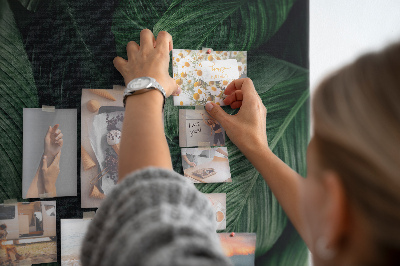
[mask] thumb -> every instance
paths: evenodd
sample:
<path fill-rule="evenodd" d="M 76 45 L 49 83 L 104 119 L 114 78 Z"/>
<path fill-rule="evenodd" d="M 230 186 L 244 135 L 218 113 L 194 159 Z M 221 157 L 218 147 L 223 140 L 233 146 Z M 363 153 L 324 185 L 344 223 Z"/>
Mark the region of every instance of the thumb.
<path fill-rule="evenodd" d="M 230 116 L 232 115 L 227 114 L 220 106 L 213 102 L 208 102 L 205 107 L 206 111 L 214 118 L 225 128 L 226 122 L 233 117 Z"/>

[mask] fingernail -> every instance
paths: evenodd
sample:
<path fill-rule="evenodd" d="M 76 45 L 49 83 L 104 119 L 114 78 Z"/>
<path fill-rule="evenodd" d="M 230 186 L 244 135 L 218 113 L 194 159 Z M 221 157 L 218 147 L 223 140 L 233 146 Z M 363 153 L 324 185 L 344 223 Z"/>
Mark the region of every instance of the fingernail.
<path fill-rule="evenodd" d="M 46 159 L 47 159 L 47 156 L 44 155 L 43 158 Z"/>
<path fill-rule="evenodd" d="M 212 103 L 211 102 L 207 102 L 205 106 L 205 107 L 207 111 L 211 111 L 213 108 L 214 107 Z"/>
<path fill-rule="evenodd" d="M 181 87 L 179 85 L 178 87 L 177 94 L 180 94 L 182 91 Z"/>

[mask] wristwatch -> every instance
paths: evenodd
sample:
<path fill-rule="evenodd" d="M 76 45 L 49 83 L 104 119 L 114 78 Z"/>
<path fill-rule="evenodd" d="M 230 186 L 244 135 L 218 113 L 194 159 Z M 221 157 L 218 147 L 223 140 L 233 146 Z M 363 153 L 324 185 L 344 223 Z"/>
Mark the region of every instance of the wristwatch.
<path fill-rule="evenodd" d="M 131 95 L 137 94 L 141 94 L 152 90 L 157 90 L 161 92 L 164 98 L 163 109 L 165 104 L 166 99 L 166 95 L 165 91 L 161 85 L 153 78 L 149 77 L 141 77 L 132 80 L 128 83 L 126 89 L 124 90 L 123 103 L 125 108 L 126 102 L 126 98 Z"/>

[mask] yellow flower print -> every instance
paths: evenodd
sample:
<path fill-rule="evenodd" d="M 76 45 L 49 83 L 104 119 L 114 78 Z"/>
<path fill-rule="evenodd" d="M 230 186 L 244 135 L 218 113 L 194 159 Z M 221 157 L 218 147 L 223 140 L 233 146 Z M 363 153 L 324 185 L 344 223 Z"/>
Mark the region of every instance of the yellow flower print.
<path fill-rule="evenodd" d="M 228 81 L 224 80 L 223 83 L 223 85 L 228 85 Z"/>
<path fill-rule="evenodd" d="M 202 90 L 200 89 L 198 89 L 198 93 L 201 94 L 202 94 Z"/>
<path fill-rule="evenodd" d="M 200 86 L 200 82 L 198 81 L 197 80 L 194 84 L 195 88 L 197 86 Z"/>
<path fill-rule="evenodd" d="M 177 79 L 179 80 L 176 80 L 176 82 L 178 85 L 182 85 L 183 81 L 181 79 Z"/>
<path fill-rule="evenodd" d="M 209 84 L 210 86 L 214 85 L 214 81 L 210 81 Z"/>
<path fill-rule="evenodd" d="M 187 62 L 185 62 L 184 66 L 189 67 L 191 65 Z"/>
<path fill-rule="evenodd" d="M 212 92 L 213 91 L 216 91 L 217 89 L 217 88 L 213 86 L 214 87 L 211 87 Z"/>
<path fill-rule="evenodd" d="M 198 70 L 197 73 L 198 76 L 202 76 L 202 71 L 200 70 Z"/>
<path fill-rule="evenodd" d="M 181 60 L 178 58 L 176 58 L 176 62 L 179 62 Z"/>
<path fill-rule="evenodd" d="M 183 106 L 183 101 L 180 101 L 180 105 Z"/>
<path fill-rule="evenodd" d="M 194 93 L 193 97 L 196 101 L 197 100 L 200 98 L 200 95 L 197 93 Z"/>
<path fill-rule="evenodd" d="M 181 75 L 182 78 L 184 78 L 188 75 L 184 72 L 182 72 Z"/>
<path fill-rule="evenodd" d="M 209 61 L 213 61 L 213 56 L 209 55 L 208 58 Z"/>

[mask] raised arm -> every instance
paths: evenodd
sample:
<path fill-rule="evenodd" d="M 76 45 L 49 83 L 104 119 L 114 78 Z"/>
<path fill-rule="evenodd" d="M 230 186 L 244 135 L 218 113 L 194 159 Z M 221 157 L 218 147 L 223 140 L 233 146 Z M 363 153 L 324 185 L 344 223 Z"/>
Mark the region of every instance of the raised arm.
<path fill-rule="evenodd" d="M 309 243 L 307 237 L 308 234 L 303 224 L 303 219 L 300 214 L 299 194 L 301 182 L 304 182 L 303 178 L 282 161 L 269 149 L 267 140 L 266 127 L 266 117 L 267 111 L 255 89 L 250 78 L 236 80 L 229 84 L 225 91 L 226 97 L 224 103 L 234 108 L 240 108 L 239 112 L 233 116 L 228 114 L 218 105 L 214 103 L 207 103 L 206 110 L 216 119 L 220 122 L 229 137 L 237 146 L 260 173 L 263 177 L 269 186 L 293 224 L 305 241 Z"/>
<path fill-rule="evenodd" d="M 127 174 L 144 167 L 149 166 L 159 167 L 167 169 L 172 169 L 170 154 L 164 132 L 162 111 L 163 101 L 163 96 L 159 91 L 154 90 L 149 92 L 128 97 L 126 102 L 126 106 L 121 139 L 121 144 L 119 162 L 119 182 L 121 182 Z M 128 84 L 133 79 L 146 76 L 154 78 L 165 89 L 167 97 L 178 90 L 176 82 L 170 77 L 168 72 L 169 62 L 169 53 L 172 49 L 172 36 L 165 32 L 158 33 L 157 42 L 150 30 L 143 30 L 140 35 L 140 47 L 135 41 L 128 42 L 127 49 L 128 61 L 118 56 L 114 61 L 114 65 L 124 78 L 125 84 Z"/>

